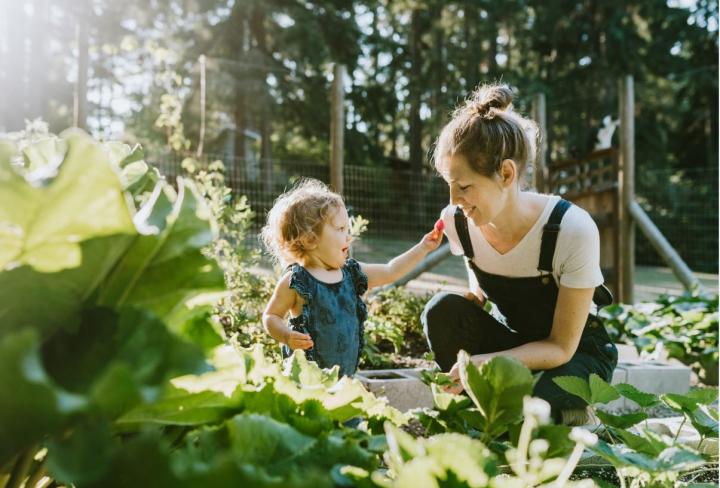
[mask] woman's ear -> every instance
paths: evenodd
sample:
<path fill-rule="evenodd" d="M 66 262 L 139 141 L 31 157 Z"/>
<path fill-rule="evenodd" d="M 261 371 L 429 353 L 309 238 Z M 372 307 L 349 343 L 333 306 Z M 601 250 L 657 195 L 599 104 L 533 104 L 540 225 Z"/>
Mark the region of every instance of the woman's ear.
<path fill-rule="evenodd" d="M 501 181 L 502 186 L 507 187 L 517 181 L 517 166 L 512 159 L 506 159 L 502 161 L 500 171 L 499 173 Z"/>

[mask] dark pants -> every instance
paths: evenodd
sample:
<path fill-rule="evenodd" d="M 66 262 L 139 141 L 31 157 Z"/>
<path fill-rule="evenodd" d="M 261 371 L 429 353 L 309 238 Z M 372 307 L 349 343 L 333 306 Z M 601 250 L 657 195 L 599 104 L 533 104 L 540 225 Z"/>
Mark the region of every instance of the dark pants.
<path fill-rule="evenodd" d="M 502 351 L 533 341 L 509 329 L 480 307 L 459 295 L 444 292 L 436 295 L 428 302 L 422 314 L 421 319 L 428 342 L 438 364 L 443 371 L 449 371 L 456 361 L 458 350 L 463 349 L 471 355 Z M 617 350 L 610 340 L 601 322 L 595 316 L 590 316 L 577 350 L 569 362 L 563 365 L 543 372 L 532 394 L 549 402 L 556 417 L 560 410 L 582 408 L 586 405 L 582 399 L 563 390 L 552 381 L 557 376 L 577 376 L 587 380 L 592 372 L 609 382 L 617 362 Z"/>

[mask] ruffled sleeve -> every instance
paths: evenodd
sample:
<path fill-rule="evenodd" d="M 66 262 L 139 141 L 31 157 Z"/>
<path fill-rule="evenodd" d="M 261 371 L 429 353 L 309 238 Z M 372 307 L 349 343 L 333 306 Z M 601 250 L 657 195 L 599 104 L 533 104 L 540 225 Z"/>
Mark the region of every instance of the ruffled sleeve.
<path fill-rule="evenodd" d="M 346 265 L 352 277 L 355 289 L 357 295 L 360 296 L 364 295 L 368 288 L 368 280 L 367 275 L 363 272 L 359 263 L 354 259 L 351 258 L 346 261 Z"/>
<path fill-rule="evenodd" d="M 303 267 L 297 264 L 294 264 L 288 267 L 291 273 L 289 287 L 297 292 L 305 302 L 301 314 L 295 317 L 289 318 L 288 324 L 291 330 L 305 334 L 310 335 L 309 326 L 309 309 L 308 305 L 315 295 L 316 287 L 316 283 L 311 278 Z M 290 357 L 293 353 L 287 345 L 283 345 L 281 349 L 284 358 Z M 304 351 L 308 360 L 315 360 L 314 348 Z"/>
<path fill-rule="evenodd" d="M 315 294 L 315 289 L 316 285 L 315 281 L 311 279 L 306 270 L 302 266 L 295 264 L 290 267 L 291 273 L 289 288 L 295 290 L 303 299 L 307 303 L 311 301 Z"/>

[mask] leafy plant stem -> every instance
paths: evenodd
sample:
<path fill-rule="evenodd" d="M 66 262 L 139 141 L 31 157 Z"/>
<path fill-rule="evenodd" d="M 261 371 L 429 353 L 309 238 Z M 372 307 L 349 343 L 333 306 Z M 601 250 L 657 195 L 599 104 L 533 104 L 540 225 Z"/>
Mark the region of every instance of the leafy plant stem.
<path fill-rule="evenodd" d="M 23 483 L 27 475 L 28 470 L 31 466 L 35 451 L 33 447 L 25 451 L 19 455 L 15 463 L 10 478 L 4 488 L 19 488 Z"/>
<path fill-rule="evenodd" d="M 620 468 L 616 468 L 616 472 L 620 482 L 621 488 L 626 488 L 626 485 L 624 477 L 621 473 L 621 472 Z"/>
<path fill-rule="evenodd" d="M 534 421 L 532 417 L 526 416 L 521 428 L 521 431 L 518 442 L 518 456 L 516 466 L 516 471 L 522 478 L 527 472 L 526 467 L 527 461 L 527 457 L 532 431 L 534 427 Z"/>
<path fill-rule="evenodd" d="M 584 450 L 583 444 L 579 443 L 576 443 L 570 456 L 555 482 L 553 486 L 556 488 L 561 488 L 566 484 L 578 463 Z"/>
<path fill-rule="evenodd" d="M 46 458 L 44 458 L 36 467 L 34 471 L 29 477 L 25 485 L 26 487 L 31 488 L 36 486 L 45 475 L 46 471 Z"/>
<path fill-rule="evenodd" d="M 604 430 L 607 434 L 613 444 L 617 444 L 617 440 L 615 439 L 611 433 L 609 428 L 608 427 L 605 423 L 601 421 L 602 426 Z M 597 414 L 597 410 L 591 405 L 589 405 L 594 417 L 599 419 L 598 415 Z"/>
<path fill-rule="evenodd" d="M 675 444 L 684 425 L 687 419 L 687 417 L 684 417 L 673 439 L 673 444 Z M 698 446 L 698 450 L 699 448 L 701 446 Z M 701 442 L 699 443 L 702 443 L 702 439 Z"/>

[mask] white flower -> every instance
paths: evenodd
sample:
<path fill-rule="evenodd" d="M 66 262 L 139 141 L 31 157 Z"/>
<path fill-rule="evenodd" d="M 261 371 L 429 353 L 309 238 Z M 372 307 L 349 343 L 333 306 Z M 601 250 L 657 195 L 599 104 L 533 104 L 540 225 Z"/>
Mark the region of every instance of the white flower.
<path fill-rule="evenodd" d="M 582 428 L 578 427 L 574 427 L 569 434 L 569 438 L 573 441 L 577 443 L 581 444 L 585 446 L 593 446 L 597 443 L 598 439 L 597 435 Z"/>
<path fill-rule="evenodd" d="M 551 408 L 549 403 L 539 398 L 534 398 L 526 396 L 524 399 L 523 412 L 525 416 L 533 417 L 539 425 L 547 424 L 550 420 Z"/>
<path fill-rule="evenodd" d="M 549 442 L 544 439 L 536 439 L 531 442 L 529 446 L 529 453 L 531 457 L 539 457 L 543 455 L 548 452 L 549 446 Z"/>

